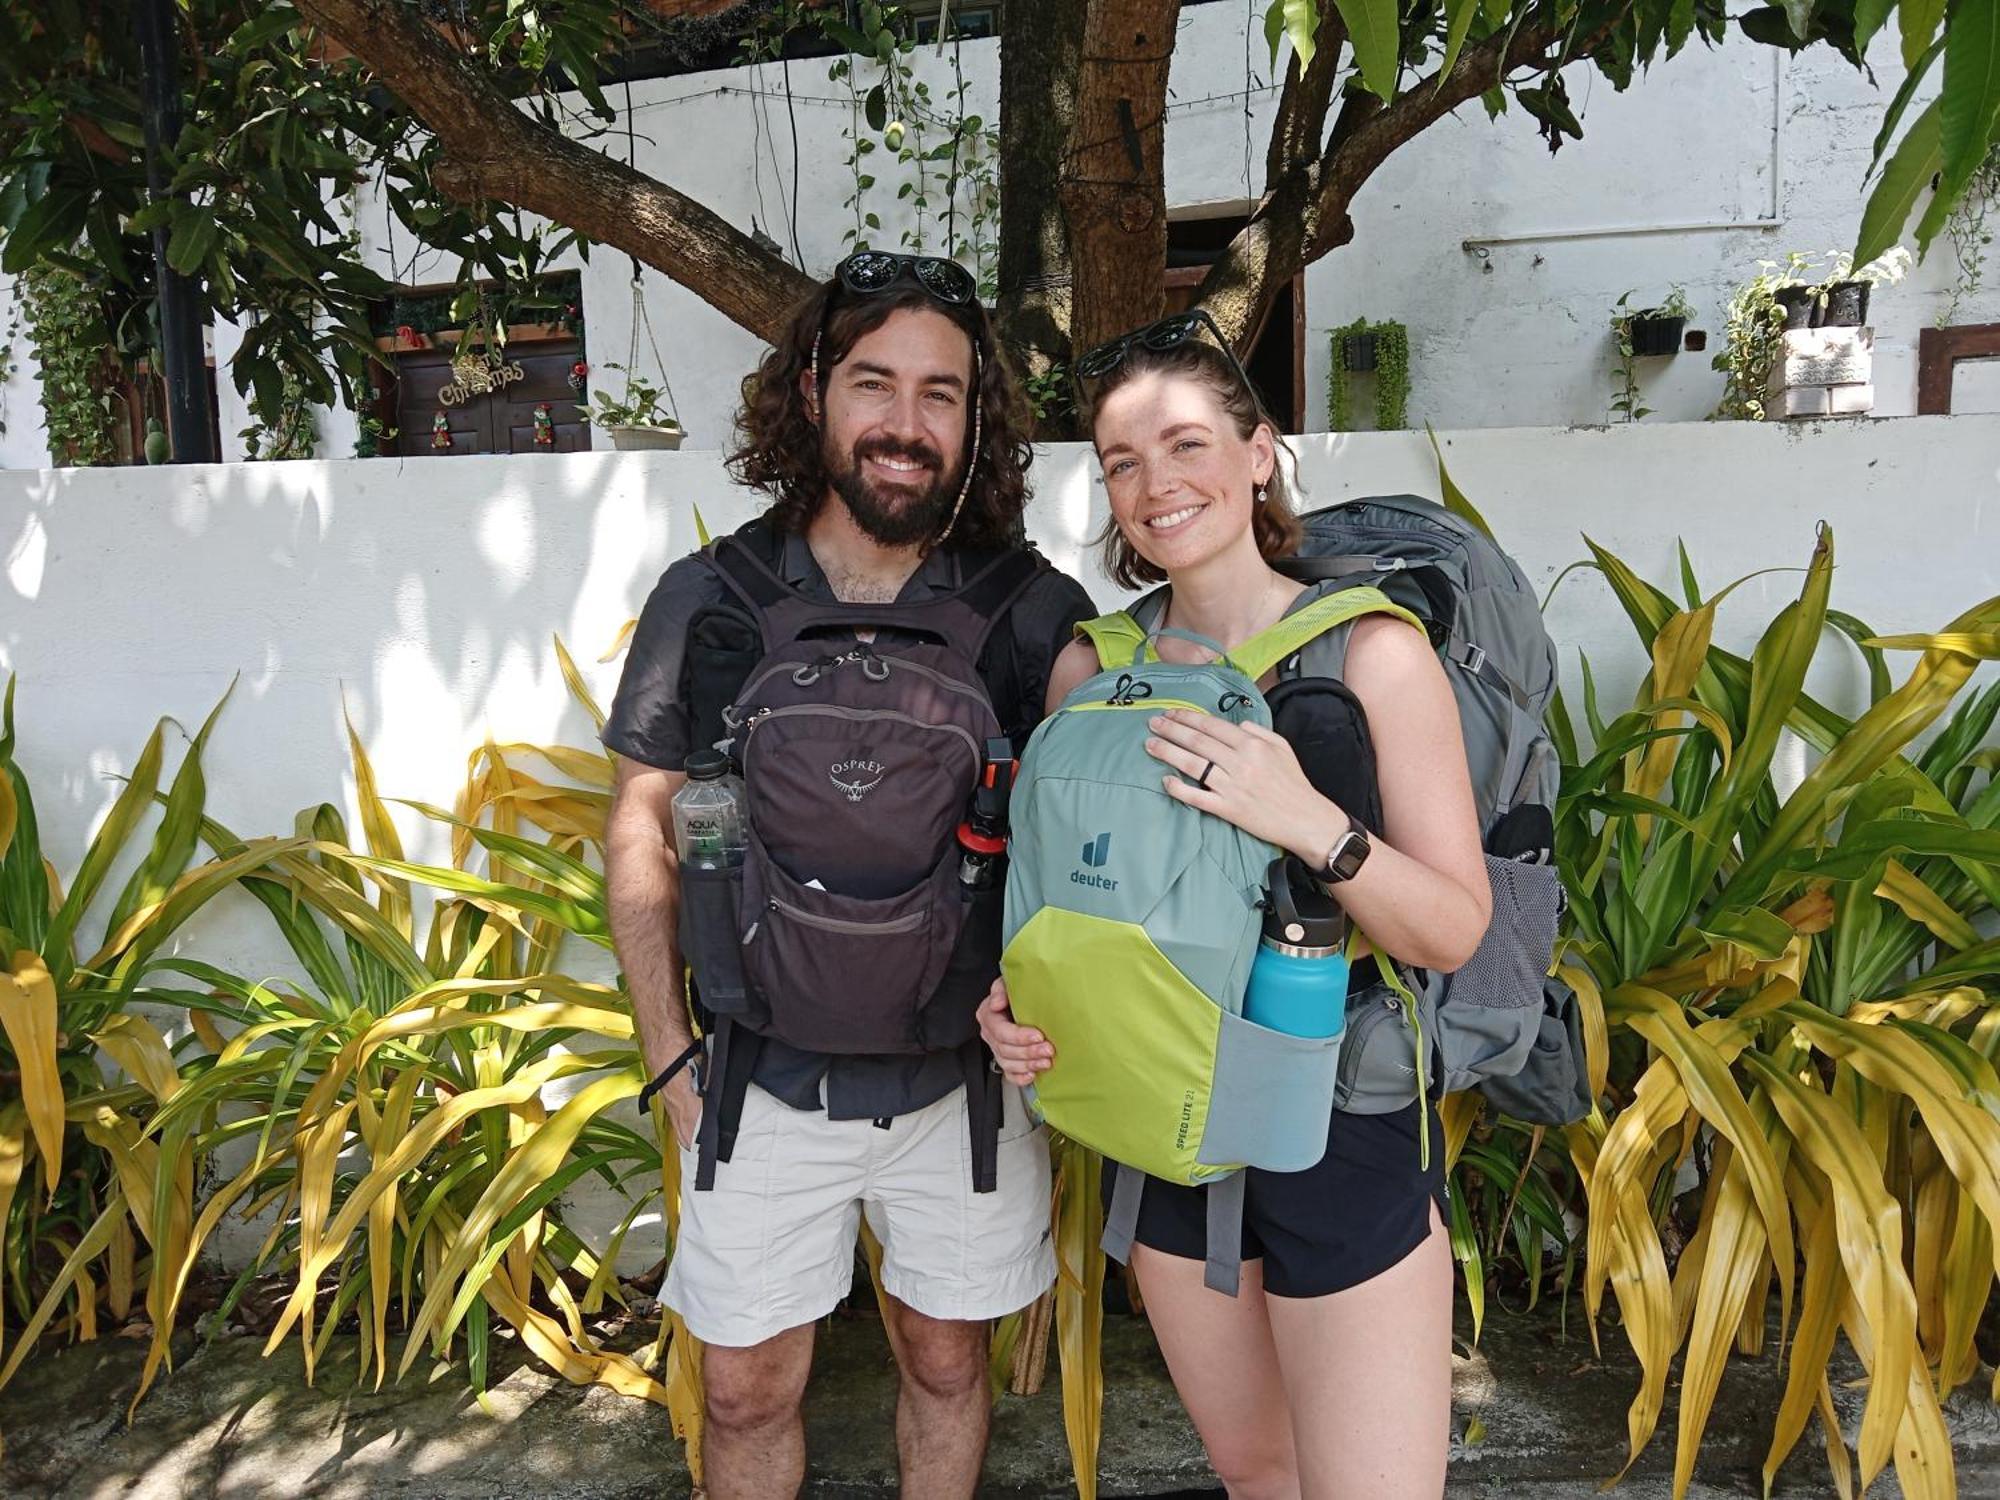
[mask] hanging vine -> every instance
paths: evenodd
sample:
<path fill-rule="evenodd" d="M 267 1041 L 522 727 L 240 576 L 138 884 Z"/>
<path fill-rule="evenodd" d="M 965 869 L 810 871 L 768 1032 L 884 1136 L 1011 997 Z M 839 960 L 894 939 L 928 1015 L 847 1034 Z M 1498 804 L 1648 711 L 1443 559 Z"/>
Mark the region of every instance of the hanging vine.
<path fill-rule="evenodd" d="M 96 289 L 75 273 L 46 263 L 30 269 L 22 279 L 30 344 L 40 369 L 41 400 L 51 458 L 60 466 L 108 465 L 118 461 L 114 440 L 117 368 L 110 351 L 112 336 Z"/>
<path fill-rule="evenodd" d="M 814 12 L 804 19 L 844 52 L 829 66 L 829 78 L 847 89 L 850 119 L 842 134 L 850 149 L 844 164 L 853 186 L 842 205 L 852 216 L 842 238 L 849 249 L 869 249 L 884 223 L 870 195 L 877 185 L 877 151 L 893 157 L 899 179 L 895 200 L 909 209 L 914 220 L 900 231 L 900 246 L 916 253 L 940 253 L 968 265 L 988 297 L 997 291 L 998 131 L 980 116 L 965 111 L 970 91 L 954 37 L 951 84 L 941 106 L 928 82 L 917 77 L 913 60 L 917 45 L 912 14 L 906 7 L 866 0 L 852 12 L 857 26 L 833 13 Z"/>
<path fill-rule="evenodd" d="M 2000 146 L 1993 148 L 1983 160 L 1945 224 L 1959 273 L 1938 319 L 1939 327 L 1955 323 L 1963 300 L 1975 294 L 1983 284 L 1987 251 L 1993 237 L 1987 223 L 1988 212 L 1996 196 L 2000 196 Z"/>
<path fill-rule="evenodd" d="M 1347 340 L 1372 336 L 1374 361 L 1372 373 L 1376 430 L 1399 430 L 1407 425 L 1407 399 L 1411 388 L 1406 325 L 1395 321 L 1372 322 L 1364 317 L 1331 330 L 1328 419 L 1330 431 L 1354 431 L 1351 376 L 1361 372 L 1350 367 Z"/>

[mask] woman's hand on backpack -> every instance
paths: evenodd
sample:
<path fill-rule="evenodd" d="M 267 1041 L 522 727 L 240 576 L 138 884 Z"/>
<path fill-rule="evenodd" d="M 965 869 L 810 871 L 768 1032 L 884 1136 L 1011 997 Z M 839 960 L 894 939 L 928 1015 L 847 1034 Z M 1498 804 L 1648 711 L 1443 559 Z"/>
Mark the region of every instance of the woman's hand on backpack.
<path fill-rule="evenodd" d="M 1310 784 L 1290 744 L 1274 732 L 1254 724 L 1234 724 L 1212 715 L 1176 709 L 1152 717 L 1146 750 L 1175 773 L 1162 778 L 1165 791 L 1177 800 L 1221 817 L 1240 828 L 1317 866 L 1352 823 L 1345 813 Z"/>
<path fill-rule="evenodd" d="M 1019 1025 L 1013 1020 L 1004 981 L 996 979 L 977 1012 L 981 1034 L 995 1057 L 1005 1078 L 1017 1086 L 1025 1087 L 1054 1062 L 1054 1049 L 1040 1031 Z"/>

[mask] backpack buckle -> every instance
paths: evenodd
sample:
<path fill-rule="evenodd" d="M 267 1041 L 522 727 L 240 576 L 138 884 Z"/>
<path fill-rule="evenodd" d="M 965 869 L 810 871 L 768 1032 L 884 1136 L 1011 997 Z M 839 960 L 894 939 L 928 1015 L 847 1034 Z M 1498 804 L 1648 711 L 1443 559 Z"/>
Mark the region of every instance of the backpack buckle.
<path fill-rule="evenodd" d="M 1468 644 L 1462 655 L 1457 658 L 1459 665 L 1474 676 L 1478 676 L 1486 664 L 1487 654 L 1483 648 L 1476 644 Z"/>

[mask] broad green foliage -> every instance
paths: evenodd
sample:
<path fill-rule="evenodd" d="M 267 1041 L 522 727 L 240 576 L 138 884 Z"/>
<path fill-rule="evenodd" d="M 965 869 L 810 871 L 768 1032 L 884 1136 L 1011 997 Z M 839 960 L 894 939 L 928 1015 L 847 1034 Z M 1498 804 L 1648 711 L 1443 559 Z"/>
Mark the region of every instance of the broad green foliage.
<path fill-rule="evenodd" d="M 1773 1285 L 1787 1382 L 1765 1467 L 1767 1484 L 1815 1410 L 1830 1420 L 1826 1362 L 1840 1327 L 1873 1374 L 1858 1456 L 1864 1486 L 1893 1458 L 1905 1495 L 1952 1495 L 1952 1460 L 1937 1400 L 1976 1371 L 1971 1334 L 1991 1294 L 1993 1225 L 2000 1222 L 2000 1117 L 1967 1100 L 1998 1097 L 2000 944 L 1984 935 L 2000 902 L 2000 751 L 1990 747 L 2000 685 L 1970 686 L 1976 666 L 2000 653 L 2000 598 L 1979 603 L 1932 635 L 1883 637 L 1831 606 L 1833 538 L 1822 534 L 1795 600 L 1776 615 L 1747 660 L 1712 644 L 1716 611 L 1735 585 L 1704 597 L 1687 568 L 1678 602 L 1594 546 L 1593 562 L 1631 619 L 1653 665 L 1629 711 L 1604 720 L 1586 661 L 1582 728 L 1562 709 L 1555 724 L 1565 763 L 1557 842 L 1572 905 L 1560 969 L 1585 999 L 1599 1113 L 1567 1132 L 1567 1155 L 1502 1123 L 1472 1162 L 1491 1191 L 1516 1188 L 1543 1218 L 1571 1174 L 1587 1226 L 1582 1291 L 1594 1321 L 1608 1285 L 1645 1372 L 1628 1420 L 1634 1458 L 1656 1428 L 1674 1355 L 1683 1355 L 1675 1492 L 1684 1491 L 1730 1345 L 1760 1351 Z M 1872 704 L 1851 721 L 1804 694 L 1807 668 L 1822 650 L 1862 652 Z M 1675 1175 L 1691 1160 L 1699 1170 L 1699 1206 L 1673 1203 Z M 1803 741 L 1812 763 L 1802 776 L 1779 769 L 1784 743 Z M 1917 653 L 1900 685 L 1889 670 L 1890 653 Z"/>
<path fill-rule="evenodd" d="M 2 1385 L 45 1330 L 93 1337 L 101 1309 L 120 1322 L 133 1311 L 136 1293 L 156 1326 L 169 1326 L 168 1286 L 149 1271 L 177 1263 L 188 1249 L 197 1143 L 185 1134 L 152 1131 L 157 1112 L 181 1087 L 178 1058 L 156 1018 L 180 1009 L 182 995 L 153 981 L 149 965 L 160 946 L 212 897 L 283 845 L 266 839 L 227 860 L 195 863 L 205 786 L 200 756 L 217 715 L 202 724 L 163 791 L 168 721 L 155 727 L 111 809 L 63 887 L 42 843 L 31 787 L 15 760 L 14 681 L 10 677 L 0 711 L 0 1076 L 12 1084 L 0 1096 L 0 1355 Z M 151 843 L 115 897 L 105 884 L 112 868 L 139 839 L 158 802 Z M 81 928 L 93 914 L 104 914 L 101 937 L 84 941 Z"/>

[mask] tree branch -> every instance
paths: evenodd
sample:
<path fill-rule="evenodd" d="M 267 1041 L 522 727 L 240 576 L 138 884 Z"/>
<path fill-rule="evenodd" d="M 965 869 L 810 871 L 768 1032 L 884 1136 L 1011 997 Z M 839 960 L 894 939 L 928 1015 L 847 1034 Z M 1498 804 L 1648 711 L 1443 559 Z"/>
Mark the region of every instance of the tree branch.
<path fill-rule="evenodd" d="M 1289 59 L 1285 80 L 1267 151 L 1266 190 L 1270 192 L 1289 170 L 1319 157 L 1325 135 L 1325 124 L 1347 37 L 1344 19 L 1335 4 L 1327 3 L 1315 34 L 1315 51 L 1312 65 L 1302 73 L 1296 51 Z"/>
<path fill-rule="evenodd" d="M 444 154 L 432 177 L 439 190 L 458 201 L 498 200 L 544 217 L 637 257 L 686 286 L 740 325 L 767 341 L 775 339 L 795 305 L 815 287 L 811 277 L 758 245 L 707 207 L 661 182 L 530 119 L 501 91 L 492 74 L 451 47 L 414 7 L 391 0 L 297 0 L 300 13 L 338 39 L 437 136 Z"/>
<path fill-rule="evenodd" d="M 1622 6 L 1599 30 L 1560 60 L 1543 56 L 1562 36 L 1554 21 L 1522 26 L 1464 47 L 1448 74 L 1427 76 L 1384 106 L 1372 96 L 1349 95 L 1320 154 L 1297 160 L 1270 184 L 1263 201 L 1201 284 L 1198 298 L 1240 350 L 1254 337 L 1279 290 L 1305 266 L 1353 238 L 1348 209 L 1356 192 L 1395 150 L 1518 67 L 1537 62 L 1548 67 L 1587 56 L 1623 13 Z M 1270 152 L 1274 159 L 1280 152 L 1279 130 L 1298 128 L 1281 107 Z M 1295 134 L 1284 150 L 1298 151 Z"/>

